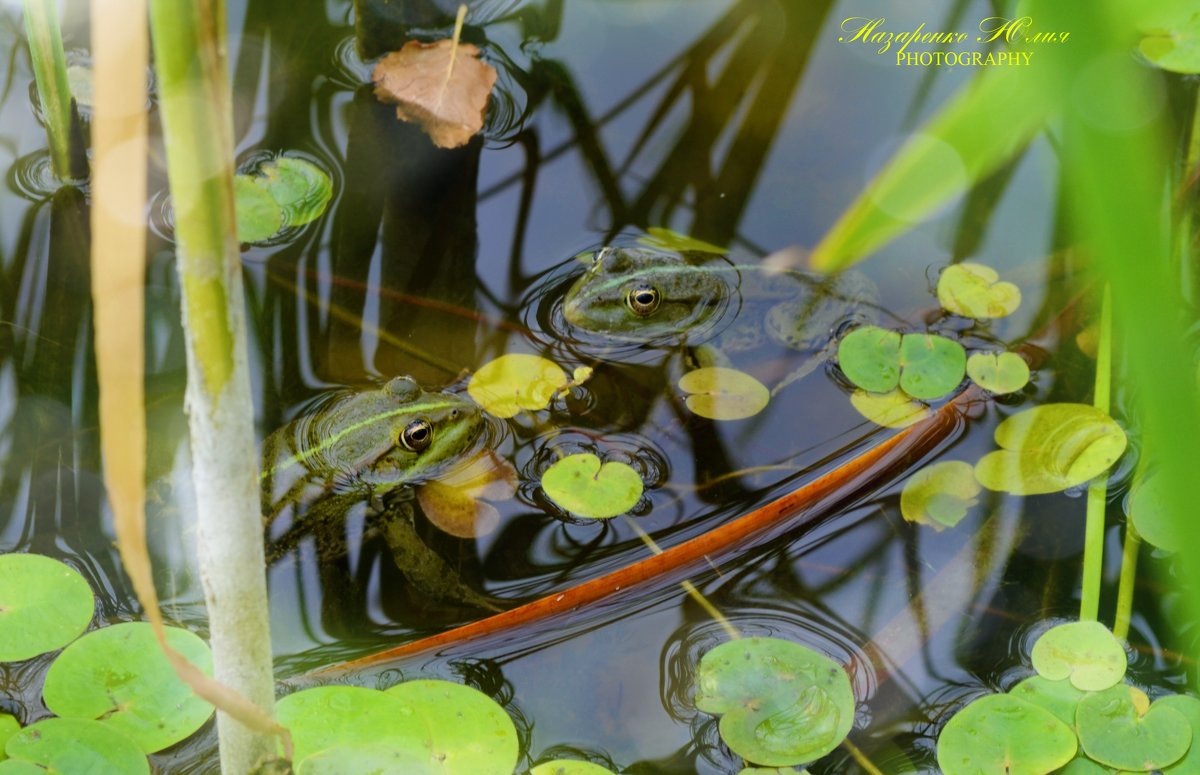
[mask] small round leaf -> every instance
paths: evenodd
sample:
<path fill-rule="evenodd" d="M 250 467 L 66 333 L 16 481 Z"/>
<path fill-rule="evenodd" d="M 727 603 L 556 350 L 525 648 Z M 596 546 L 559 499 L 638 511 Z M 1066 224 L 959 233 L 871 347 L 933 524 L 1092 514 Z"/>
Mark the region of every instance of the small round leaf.
<path fill-rule="evenodd" d="M 158 751 L 184 739 L 197 730 L 212 714 L 213 708 L 179 679 L 160 648 L 149 623 L 130 622 L 94 630 L 65 649 L 48 670 L 43 691 L 44 702 L 57 716 L 96 720 L 134 740 L 146 754 Z M 211 654 L 206 644 L 196 635 L 180 628 L 167 627 L 167 642 L 206 673 L 211 673 Z"/>
<path fill-rule="evenodd" d="M 283 226 L 284 217 L 282 209 L 264 188 L 257 184 L 253 176 L 239 174 L 234 176 L 234 191 L 238 241 L 242 243 L 253 243 L 265 241 L 274 236 Z"/>
<path fill-rule="evenodd" d="M 394 686 L 383 693 L 399 702 L 401 718 L 408 719 L 430 751 L 430 760 L 441 764 L 447 773 L 470 773 L 474 775 L 511 775 L 517 763 L 519 752 L 517 732 L 511 718 L 500 705 L 483 693 L 470 687 L 442 680 L 413 680 Z"/>
<path fill-rule="evenodd" d="M 1056 492 L 1082 484 L 1107 470 L 1123 453 L 1127 442 L 1125 433 L 1117 423 L 1105 413 L 1089 405 L 1068 403 L 1056 403 L 1034 407 L 1006 419 L 995 429 L 995 439 L 1002 449 L 986 454 L 976 465 L 976 478 L 988 489 L 1026 495 Z"/>
<path fill-rule="evenodd" d="M 850 397 L 851 404 L 863 417 L 881 426 L 892 428 L 903 428 L 914 424 L 930 416 L 929 407 L 910 398 L 900 390 L 879 394 L 856 390 Z"/>
<path fill-rule="evenodd" d="M 1034 669 L 1043 677 L 1051 681 L 1069 679 L 1073 686 L 1084 691 L 1100 691 L 1119 683 L 1124 676 L 1127 665 L 1127 656 L 1120 643 L 1109 629 L 1096 621 L 1077 621 L 1056 626 L 1041 635 L 1033 646 L 1031 658 Z"/>
<path fill-rule="evenodd" d="M 296 692 L 280 699 L 276 704 L 276 716 L 280 724 L 291 730 L 294 744 L 293 764 L 302 768 L 307 758 L 323 750 L 338 747 L 365 747 L 375 745 L 409 751 L 416 750 L 418 759 L 423 760 L 427 750 L 419 741 L 420 735 L 403 722 L 412 714 L 402 714 L 402 705 L 397 699 L 380 691 L 354 686 L 322 686 Z"/>
<path fill-rule="evenodd" d="M 768 389 L 760 382 L 749 374 L 735 369 L 720 367 L 705 367 L 688 372 L 681 377 L 678 383 L 680 389 L 689 394 L 684 401 L 694 414 L 714 420 L 735 420 L 753 416 L 767 406 L 770 396 Z"/>
<path fill-rule="evenodd" d="M 943 729 L 937 741 L 937 758 L 944 775 L 977 775 L 981 773 L 1048 773 L 1064 765 L 1074 757 L 1077 747 L 1074 731 L 1047 710 L 1011 695 L 993 694 L 976 699 L 953 716 Z"/>
<path fill-rule="evenodd" d="M 906 481 L 901 494 L 900 504 L 903 517 L 910 522 L 930 525 L 940 530 L 944 527 L 954 527 L 976 503 L 981 489 L 975 478 L 973 468 L 970 464 L 960 461 L 943 461 L 922 468 Z"/>
<path fill-rule="evenodd" d="M 537 411 L 547 407 L 556 392 L 565 387 L 569 381 L 562 368 L 550 360 L 529 354 L 505 354 L 482 366 L 472 377 L 468 385 L 468 394 L 490 414 L 503 419 L 511 418 L 523 410 Z"/>
<path fill-rule="evenodd" d="M 612 771 L 604 767 L 590 762 L 579 760 L 559 759 L 537 765 L 531 769 L 529 775 L 613 775 Z"/>
<path fill-rule="evenodd" d="M 1145 541 L 1158 548 L 1170 551 L 1174 551 L 1186 546 L 1187 530 L 1170 517 L 1160 478 L 1155 474 L 1136 484 L 1130 495 L 1128 503 L 1129 517 L 1138 533 Z"/>
<path fill-rule="evenodd" d="M 617 461 L 602 463 L 596 455 L 589 453 L 576 453 L 563 458 L 551 465 L 542 476 L 541 484 L 547 495 L 559 506 L 577 516 L 602 519 L 617 516 L 633 508 L 641 497 L 644 486 L 639 474 L 628 465 Z"/>
<path fill-rule="evenodd" d="M 1186 717 L 1176 709 L 1156 702 L 1143 713 L 1136 706 L 1128 686 L 1119 684 L 1102 691 L 1092 693 L 1082 699 L 1077 707 L 1076 722 L 1080 745 L 1090 758 L 1100 763 L 1117 769 L 1143 771 L 1161 769 L 1182 759 L 1192 742 L 1192 727 Z"/>
<path fill-rule="evenodd" d="M 327 174 L 314 164 L 304 159 L 290 156 L 279 156 L 260 165 L 254 177 L 255 183 L 265 190 L 281 209 L 283 216 L 283 224 L 287 226 L 298 226 L 311 222 L 322 214 L 332 197 L 332 184 Z"/>
<path fill-rule="evenodd" d="M 981 387 L 995 394 L 1006 394 L 1015 392 L 1021 389 L 1030 381 L 1030 371 L 1028 365 L 1023 358 L 1015 353 L 1005 352 L 1003 353 L 974 353 L 968 358 L 966 367 L 968 376 Z"/>
<path fill-rule="evenodd" d="M 832 751 L 843 741 L 853 725 L 855 700 L 846 671 L 830 658 L 804 646 L 783 639 L 758 637 L 725 642 L 703 655 L 697 671 L 695 703 L 701 711 L 722 715 L 719 725 L 720 736 L 733 751 L 753 763 L 777 767 L 793 765 L 814 760 Z"/>
<path fill-rule="evenodd" d="M 1193 74 L 1200 73 L 1200 13 L 1195 13 L 1186 19 L 1181 19 L 1169 29 L 1161 29 L 1150 32 L 1140 41 L 1139 49 L 1146 58 L 1162 69 L 1185 74 Z"/>
<path fill-rule="evenodd" d="M 24 728 L 8 740 L 4 752 L 11 758 L 0 766 L 0 771 L 9 775 L 18 775 L 24 772 L 19 766 L 9 769 L 10 763 L 24 761 L 40 766 L 43 773 L 112 773 L 122 775 L 149 775 L 150 769 L 145 755 L 135 742 L 106 724 L 92 720 L 61 718 L 48 718 Z"/>
<path fill-rule="evenodd" d="M 900 333 L 873 326 L 863 326 L 842 337 L 838 347 L 839 366 L 848 379 L 863 390 L 874 393 L 887 393 L 898 387 L 900 376 L 900 352 L 902 337 Z"/>
<path fill-rule="evenodd" d="M 295 770 L 297 775 L 346 775 L 350 773 L 360 773 L 364 775 L 383 775 L 389 773 L 402 773 L 406 775 L 445 775 L 446 770 L 428 758 L 424 752 L 418 754 L 388 745 L 369 744 L 336 746 L 305 757 Z"/>
<path fill-rule="evenodd" d="M 1164 775 L 1193 775 L 1200 772 L 1200 746 L 1195 743 L 1200 740 L 1200 699 L 1186 695 L 1169 695 L 1160 698 L 1153 703 L 1152 708 L 1170 708 L 1180 713 L 1188 722 L 1191 727 L 1193 744 L 1189 748 L 1184 757 L 1170 766 L 1165 768 Z"/>
<path fill-rule="evenodd" d="M 94 612 L 94 596 L 88 584 L 79 573 L 63 563 L 45 556 L 24 553 L 0 554 L 0 661 L 9 662 L 24 660 L 65 646 L 85 631 Z"/>
<path fill-rule="evenodd" d="M 965 374 L 966 356 L 961 344 L 941 336 L 926 334 L 907 334 L 902 338 L 900 354 L 902 369 L 899 385 L 904 392 L 917 399 L 930 400 L 944 396 L 958 386 Z"/>
<path fill-rule="evenodd" d="M 1017 286 L 1008 282 L 998 282 L 999 274 L 991 267 L 974 263 L 962 263 L 947 267 L 938 279 L 937 294 L 941 306 L 949 312 L 974 319 L 987 319 L 1007 316 L 1017 309 L 1021 301 L 1021 293 Z"/>

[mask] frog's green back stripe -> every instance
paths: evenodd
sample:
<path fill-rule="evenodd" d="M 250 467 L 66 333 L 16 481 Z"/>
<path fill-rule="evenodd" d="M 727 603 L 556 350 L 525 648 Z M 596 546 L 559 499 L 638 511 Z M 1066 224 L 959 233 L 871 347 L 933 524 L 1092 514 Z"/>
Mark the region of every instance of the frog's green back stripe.
<path fill-rule="evenodd" d="M 607 278 L 595 288 L 599 292 L 606 292 L 612 289 L 621 287 L 644 274 L 650 274 L 656 277 L 670 274 L 693 275 L 699 272 L 706 274 L 731 273 L 740 273 L 746 270 L 746 266 L 737 265 L 719 266 L 698 266 L 683 264 L 677 265 L 654 265 L 623 273 Z"/>
<path fill-rule="evenodd" d="M 443 401 L 403 405 L 387 412 L 381 413 L 347 426 L 314 446 L 291 456 L 271 467 L 260 472 L 260 481 L 269 475 L 273 475 L 309 457 L 334 445 L 346 435 L 386 419 L 403 414 L 418 414 L 423 411 L 443 409 L 466 405 L 461 401 Z"/>

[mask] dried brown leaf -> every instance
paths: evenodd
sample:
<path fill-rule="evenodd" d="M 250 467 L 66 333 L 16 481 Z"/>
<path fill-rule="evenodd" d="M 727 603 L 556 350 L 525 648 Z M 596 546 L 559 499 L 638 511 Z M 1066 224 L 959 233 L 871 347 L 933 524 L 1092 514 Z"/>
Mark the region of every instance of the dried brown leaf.
<path fill-rule="evenodd" d="M 495 530 L 499 522 L 499 512 L 486 501 L 507 500 L 514 495 L 518 476 L 513 466 L 487 449 L 481 453 L 457 466 L 436 481 L 429 482 L 417 488 L 417 498 L 426 517 L 438 528 L 456 537 L 469 538 L 485 535 Z"/>
<path fill-rule="evenodd" d="M 387 54 L 376 66 L 373 72 L 376 96 L 383 101 L 397 104 L 397 115 L 401 120 L 419 124 L 439 148 L 454 148 L 465 144 L 481 130 L 489 96 L 497 78 L 497 70 L 479 59 L 479 49 L 471 44 L 446 39 L 428 43 L 408 41 L 400 51 Z"/>

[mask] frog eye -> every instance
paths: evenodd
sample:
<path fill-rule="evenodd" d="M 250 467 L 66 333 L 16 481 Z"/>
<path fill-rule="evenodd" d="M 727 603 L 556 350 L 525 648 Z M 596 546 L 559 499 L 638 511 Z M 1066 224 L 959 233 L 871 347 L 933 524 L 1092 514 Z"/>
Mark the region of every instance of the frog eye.
<path fill-rule="evenodd" d="M 408 424 L 400 434 L 399 442 L 404 448 L 414 452 L 422 452 L 430 446 L 433 436 L 431 424 L 426 420 L 417 420 Z"/>
<path fill-rule="evenodd" d="M 626 304 L 632 312 L 640 317 L 647 317 L 656 311 L 660 302 L 660 295 L 658 290 L 651 286 L 638 286 L 633 288 L 627 293 Z"/>

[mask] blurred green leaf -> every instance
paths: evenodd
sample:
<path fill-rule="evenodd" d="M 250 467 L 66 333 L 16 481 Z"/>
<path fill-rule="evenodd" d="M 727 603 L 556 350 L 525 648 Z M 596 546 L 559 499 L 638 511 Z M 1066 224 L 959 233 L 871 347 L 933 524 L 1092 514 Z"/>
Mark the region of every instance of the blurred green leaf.
<path fill-rule="evenodd" d="M 930 525 L 939 530 L 945 527 L 954 527 L 976 503 L 981 488 L 975 478 L 973 467 L 968 463 L 960 461 L 941 461 L 922 468 L 906 481 L 901 494 L 900 504 L 902 515 L 909 522 Z"/>
<path fill-rule="evenodd" d="M 1168 28 L 1151 31 L 1143 37 L 1138 48 L 1144 56 L 1157 66 L 1163 69 L 1179 73 L 1192 74 L 1200 73 L 1200 13 L 1195 13 L 1186 18 L 1181 18 L 1177 24 Z"/>
<path fill-rule="evenodd" d="M 1111 631 L 1105 626 L 1094 621 L 1077 621 L 1056 626 L 1041 635 L 1033 647 L 1031 657 L 1033 666 L 1042 677 L 1052 681 L 1068 679 L 1075 688 L 1086 691 L 1097 691 L 1109 688 L 1123 679 L 1127 665 L 1127 657 L 1123 648 Z"/>

